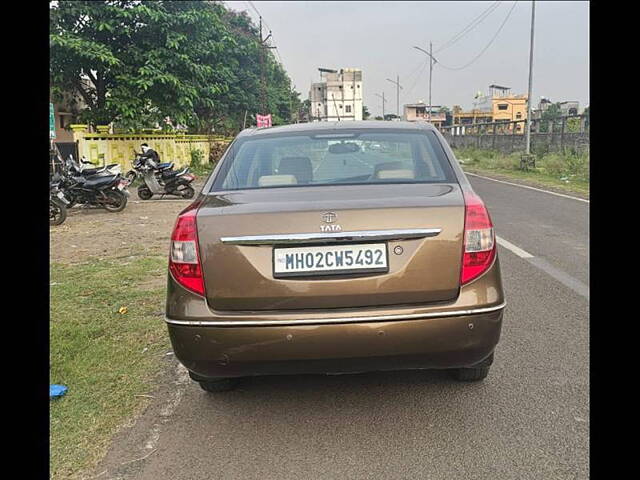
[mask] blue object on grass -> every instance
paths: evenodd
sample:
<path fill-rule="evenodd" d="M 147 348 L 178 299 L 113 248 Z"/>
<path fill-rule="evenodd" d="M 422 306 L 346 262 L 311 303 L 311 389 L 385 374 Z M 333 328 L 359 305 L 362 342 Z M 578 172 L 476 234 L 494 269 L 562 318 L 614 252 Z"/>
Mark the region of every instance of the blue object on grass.
<path fill-rule="evenodd" d="M 51 386 L 50 384 L 50 398 L 56 398 L 62 396 L 67 392 L 68 389 L 69 388 L 63 385 L 52 384 Z"/>

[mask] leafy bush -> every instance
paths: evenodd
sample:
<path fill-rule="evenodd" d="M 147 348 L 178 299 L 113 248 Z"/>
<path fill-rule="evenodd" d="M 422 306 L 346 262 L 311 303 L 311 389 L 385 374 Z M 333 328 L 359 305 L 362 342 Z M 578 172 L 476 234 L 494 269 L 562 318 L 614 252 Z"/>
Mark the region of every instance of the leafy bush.
<path fill-rule="evenodd" d="M 539 172 L 559 179 L 570 178 L 581 181 L 589 181 L 589 151 L 578 151 L 570 149 L 565 153 L 545 153 L 541 151 L 536 151 L 536 165 Z M 456 157 L 464 161 L 464 165 L 475 166 L 491 170 L 519 170 L 521 152 L 506 154 L 497 151 L 481 150 L 474 148 L 463 148 L 456 151 Z"/>
<path fill-rule="evenodd" d="M 190 166 L 194 168 L 197 168 L 202 165 L 204 157 L 204 152 L 198 149 L 194 149 L 190 151 L 191 157 L 191 161 Z"/>
<path fill-rule="evenodd" d="M 553 153 L 545 155 L 541 158 L 537 159 L 537 165 L 543 172 L 548 174 L 552 176 L 561 176 L 566 173 L 567 168 L 567 164 L 566 160 L 562 156 L 558 154 Z"/>

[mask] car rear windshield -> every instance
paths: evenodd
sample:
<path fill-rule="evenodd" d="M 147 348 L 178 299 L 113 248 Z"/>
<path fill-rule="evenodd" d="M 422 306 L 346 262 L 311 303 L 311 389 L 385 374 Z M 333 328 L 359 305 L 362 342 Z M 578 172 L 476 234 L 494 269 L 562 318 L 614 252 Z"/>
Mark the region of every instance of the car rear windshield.
<path fill-rule="evenodd" d="M 455 176 L 436 135 L 433 131 L 400 132 L 387 131 L 359 131 L 332 133 L 283 134 L 241 138 L 235 141 L 225 158 L 212 187 L 212 191 L 307 186 L 400 183 L 455 183 Z"/>

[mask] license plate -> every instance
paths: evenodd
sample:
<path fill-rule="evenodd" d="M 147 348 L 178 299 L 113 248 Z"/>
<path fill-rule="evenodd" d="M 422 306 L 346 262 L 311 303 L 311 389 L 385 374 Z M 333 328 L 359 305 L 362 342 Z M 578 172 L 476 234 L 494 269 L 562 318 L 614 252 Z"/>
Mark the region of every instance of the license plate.
<path fill-rule="evenodd" d="M 121 191 L 125 188 L 126 184 L 122 183 L 120 183 L 119 185 L 118 183 L 117 189 Z"/>
<path fill-rule="evenodd" d="M 292 248 L 273 248 L 273 265 L 274 277 L 321 275 L 327 275 L 353 273 L 384 272 L 388 271 L 387 244 L 371 244 L 343 245 Z"/>

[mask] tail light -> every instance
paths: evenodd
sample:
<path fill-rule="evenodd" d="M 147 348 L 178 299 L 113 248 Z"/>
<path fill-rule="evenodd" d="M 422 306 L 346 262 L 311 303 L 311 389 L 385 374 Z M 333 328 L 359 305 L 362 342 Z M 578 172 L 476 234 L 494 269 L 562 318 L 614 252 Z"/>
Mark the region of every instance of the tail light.
<path fill-rule="evenodd" d="M 170 272 L 178 283 L 187 289 L 204 297 L 204 284 L 201 265 L 199 255 L 199 248 L 197 232 L 196 215 L 201 202 L 195 202 L 179 214 L 174 227 L 171 238 L 169 265 Z"/>
<path fill-rule="evenodd" d="M 461 284 L 468 283 L 487 271 L 492 264 L 496 253 L 495 236 L 492 223 L 488 212 L 482 200 L 473 192 L 464 192 L 465 208 L 464 247 L 461 275 Z"/>

